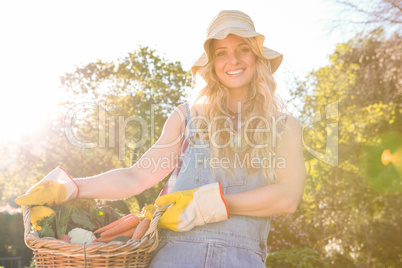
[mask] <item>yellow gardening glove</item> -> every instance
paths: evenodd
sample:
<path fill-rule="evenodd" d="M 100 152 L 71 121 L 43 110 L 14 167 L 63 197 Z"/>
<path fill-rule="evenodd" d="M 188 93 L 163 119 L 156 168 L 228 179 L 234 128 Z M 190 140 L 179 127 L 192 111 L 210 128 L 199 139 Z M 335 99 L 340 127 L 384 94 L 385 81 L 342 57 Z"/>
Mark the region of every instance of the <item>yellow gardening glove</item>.
<path fill-rule="evenodd" d="M 36 224 L 45 217 L 49 216 L 53 216 L 55 215 L 55 211 L 52 209 L 48 207 L 44 206 L 33 206 L 31 209 L 30 213 L 31 217 L 30 220 L 32 224 L 35 228 L 36 230 L 40 230 L 43 228 Z"/>
<path fill-rule="evenodd" d="M 79 190 L 76 184 L 63 168 L 57 167 L 44 178 L 39 182 L 30 188 L 27 193 L 23 195 L 18 197 L 15 201 L 17 204 L 22 206 L 29 205 L 41 205 L 48 204 L 46 205 L 60 204 L 66 201 L 74 199 L 78 197 Z"/>
<path fill-rule="evenodd" d="M 220 183 L 212 183 L 196 189 L 176 192 L 162 196 L 156 199 L 155 203 L 158 207 L 170 205 L 161 217 L 158 223 L 159 228 L 169 229 L 181 232 L 190 230 L 197 226 L 203 225 L 207 223 L 211 223 L 225 220 L 229 218 L 229 215 L 226 204 L 223 198 L 222 189 Z"/>
<path fill-rule="evenodd" d="M 153 215 L 155 212 L 157 208 L 155 205 L 148 205 L 144 207 L 145 212 L 145 216 L 147 219 L 152 220 Z"/>

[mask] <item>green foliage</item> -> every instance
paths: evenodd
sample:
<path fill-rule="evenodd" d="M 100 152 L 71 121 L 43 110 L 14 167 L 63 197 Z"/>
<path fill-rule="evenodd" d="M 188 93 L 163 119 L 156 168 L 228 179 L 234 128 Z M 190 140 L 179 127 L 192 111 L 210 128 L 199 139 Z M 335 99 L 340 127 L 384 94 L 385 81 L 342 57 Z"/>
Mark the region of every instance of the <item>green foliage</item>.
<path fill-rule="evenodd" d="M 37 225 L 42 227 L 42 228 L 39 232 L 39 236 L 42 237 L 56 237 L 56 234 L 54 226 L 55 217 L 53 216 L 46 216 L 48 217 L 44 217 L 42 220 L 38 221 Z"/>
<path fill-rule="evenodd" d="M 159 56 L 155 51 L 145 47 L 140 48 L 120 59 L 110 62 L 98 61 L 79 66 L 72 72 L 64 74 L 61 78 L 61 89 L 64 95 L 59 104 L 59 109 L 41 129 L 24 137 L 19 144 L 0 144 L 0 153 L 6 157 L 0 166 L 0 203 L 9 203 L 15 206 L 14 199 L 28 190 L 32 185 L 40 180 L 58 165 L 63 166 L 73 178 L 91 176 L 114 169 L 130 166 L 143 155 L 160 136 L 166 118 L 175 107 L 184 102 L 185 91 L 190 88 L 191 74 L 182 68 L 180 62 L 170 62 Z M 164 180 L 140 195 L 122 200 L 111 202 L 111 206 L 123 214 L 137 213 L 147 204 L 153 203 L 166 180 Z M 0 237 L 6 252 L 8 247 L 15 251 L 16 240 L 23 242 L 22 231 L 18 234 L 11 233 L 7 227 Z M 71 111 L 73 116 L 70 129 L 75 139 L 83 144 L 94 143 L 94 148 L 85 148 L 76 144 L 67 138 L 68 116 Z M 2 250 L 0 256 L 11 256 Z M 145 122 L 145 129 L 138 122 Z M 20 218 L 18 226 L 23 225 Z"/>
<path fill-rule="evenodd" d="M 390 153 L 396 156 L 402 155 L 402 135 L 395 132 L 389 132 L 378 136 L 375 140 L 373 140 L 367 143 L 362 150 L 359 160 L 360 173 L 363 173 L 369 186 L 376 191 L 387 194 L 397 194 L 402 192 L 401 174 L 402 172 L 402 164 L 398 164 L 392 162 L 384 166 L 383 161 L 378 161 L 382 156 L 384 149 L 390 149 Z"/>
<path fill-rule="evenodd" d="M 295 214 L 286 214 L 272 217 L 270 230 L 267 242 L 268 252 L 274 252 L 292 248 L 313 246 L 308 233 L 302 229 L 302 225 L 299 223 L 301 215 Z"/>
<path fill-rule="evenodd" d="M 401 172 L 397 170 L 397 162 L 384 167 L 381 161 L 381 153 L 388 148 L 394 153 L 401 148 L 402 119 L 401 112 L 402 81 L 400 77 L 402 70 L 402 39 L 396 34 L 386 41 L 381 29 L 373 31 L 369 36 L 358 36 L 347 43 L 338 45 L 334 53 L 330 57 L 330 63 L 309 75 L 293 92 L 294 97 L 304 99 L 304 104 L 300 109 L 301 118 L 304 123 L 303 136 L 305 145 L 324 154 L 327 143 L 327 133 L 330 124 L 338 124 L 338 153 L 329 156 L 338 159 L 338 165 L 330 166 L 306 151 L 307 181 L 304 196 L 297 213 L 297 221 L 315 243 L 311 246 L 324 254 L 332 266 L 367 267 L 371 265 L 391 266 L 402 262 L 402 248 L 399 242 L 402 238 L 401 217 L 399 211 L 402 204 L 402 185 Z M 338 118 L 326 118 L 326 107 L 335 101 L 338 106 Z M 319 112 L 323 118 L 310 125 L 306 124 Z M 385 239 L 390 232 L 394 234 L 393 239 Z"/>
<path fill-rule="evenodd" d="M 97 229 L 97 226 L 91 221 L 89 216 L 80 213 L 79 215 L 78 213 L 72 215 L 71 220 L 76 224 L 80 226 L 81 226 L 81 228 L 91 231 L 93 231 Z"/>
<path fill-rule="evenodd" d="M 267 268 L 277 267 L 290 268 L 302 268 L 325 267 L 330 267 L 320 256 L 319 252 L 315 250 L 308 248 L 292 248 L 294 249 L 289 249 L 277 251 L 269 254 L 265 262 Z"/>
<path fill-rule="evenodd" d="M 183 70 L 180 62 L 170 62 L 160 57 L 155 51 L 145 47 L 141 47 L 137 50 L 124 57 L 113 62 L 98 61 L 81 66 L 77 66 L 75 71 L 61 76 L 62 90 L 66 93 L 60 103 L 60 110 L 43 130 L 33 133 L 13 149 L 13 163 L 4 168 L 3 177 L 4 184 L 3 200 L 12 201 L 17 196 L 23 193 L 57 166 L 61 165 L 74 177 L 92 176 L 113 169 L 131 166 L 154 144 L 159 137 L 167 117 L 173 109 L 184 101 L 185 91 L 189 88 L 191 79 L 189 72 Z M 131 212 L 126 209 L 140 210 L 147 203 L 153 203 L 163 186 L 162 182 L 138 196 L 122 201 L 126 205 L 119 205 L 123 213 Z M 94 143 L 93 148 L 85 148 L 88 143 Z M 68 131 L 73 135 L 69 139 Z M 4 151 L 12 149 L 4 147 Z"/>
<path fill-rule="evenodd" d="M 396 34 L 386 40 L 382 30 L 378 29 L 367 35 L 360 35 L 346 43 L 339 44 L 329 59 L 328 65 L 311 72 L 292 92 L 293 98 L 301 101 L 300 118 L 303 123 L 303 137 L 304 145 L 324 154 L 327 148 L 327 132 L 330 124 L 336 124 L 338 128 L 337 136 L 338 152 L 330 151 L 329 158 L 339 158 L 335 166 L 328 165 L 306 150 L 307 181 L 303 200 L 295 214 L 275 217 L 272 222 L 272 228 L 268 241 L 270 255 L 266 264 L 278 267 L 325 267 L 327 263 L 334 267 L 395 267 L 402 263 L 402 217 L 399 211 L 402 206 L 401 174 L 395 162 L 385 166 L 380 163 L 380 155 L 387 149 L 396 154 L 400 147 L 400 139 L 402 131 L 401 102 L 402 82 L 402 39 Z M 159 57 L 155 51 L 142 47 L 124 57 L 113 62 L 98 61 L 77 67 L 75 71 L 61 77 L 62 90 L 65 94 L 59 111 L 43 129 L 26 137 L 19 145 L 1 145 L 1 153 L 8 156 L 7 164 L 2 167 L 0 181 L 1 200 L 11 202 L 16 196 L 23 193 L 58 165 L 64 166 L 73 177 L 83 177 L 98 174 L 112 169 L 131 166 L 158 138 L 168 115 L 174 107 L 182 103 L 185 90 L 190 86 L 190 74 L 182 68 L 180 62 L 169 62 Z M 153 203 L 167 178 L 138 196 L 109 203 L 122 213 L 137 212 L 146 205 Z M 10 256 L 19 250 L 10 239 L 16 239 L 24 233 L 20 230 L 11 232 L 7 229 L 0 234 L 3 245 L 1 256 Z M 66 114 L 78 107 L 71 124 L 71 132 L 77 140 L 84 144 L 95 143 L 94 149 L 76 145 L 66 137 Z M 337 102 L 338 112 L 337 117 L 326 117 L 326 106 Z M 308 126 L 307 122 L 321 114 L 321 118 Z M 3 225 L 14 227 L 14 223 L 6 222 L 0 217 Z M 139 118 L 145 122 L 145 128 L 141 124 Z M 84 99 L 89 105 L 83 105 Z"/>
<path fill-rule="evenodd" d="M 0 257 L 16 257 L 20 256 L 22 259 L 22 265 L 29 265 L 33 255 L 32 250 L 27 247 L 24 242 L 24 229 L 22 213 L 6 212 L 0 212 L 0 225 L 4 228 L 0 228 Z"/>
<path fill-rule="evenodd" d="M 54 230 L 51 226 L 47 225 L 43 227 L 41 231 L 40 229 L 39 236 L 40 237 L 56 237 L 56 234 Z"/>
<path fill-rule="evenodd" d="M 81 199 L 77 199 L 66 202 L 60 205 L 56 205 L 51 207 L 55 212 L 55 216 L 49 216 L 42 219 L 37 224 L 43 228 L 39 232 L 40 237 L 53 237 L 57 238 L 61 235 L 66 234 L 74 228 L 82 228 L 89 231 L 94 231 L 118 219 L 122 214 L 117 213 L 112 207 L 99 202 L 99 203 L 92 199 Z"/>
<path fill-rule="evenodd" d="M 55 209 L 54 209 L 56 213 L 55 219 L 56 227 L 55 229 L 57 237 L 61 236 L 59 235 L 68 234 L 67 229 L 70 218 L 75 213 L 73 213 L 74 207 L 69 205 L 65 205 L 67 206 L 59 206 Z"/>

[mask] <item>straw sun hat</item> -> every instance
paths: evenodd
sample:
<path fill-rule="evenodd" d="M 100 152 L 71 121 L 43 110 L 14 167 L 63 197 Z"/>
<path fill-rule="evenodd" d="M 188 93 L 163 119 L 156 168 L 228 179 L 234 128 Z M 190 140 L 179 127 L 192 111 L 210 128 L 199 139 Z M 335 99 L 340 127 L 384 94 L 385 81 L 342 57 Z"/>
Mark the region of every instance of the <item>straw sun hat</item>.
<path fill-rule="evenodd" d="M 207 29 L 207 37 L 204 43 L 204 49 L 205 51 L 199 59 L 194 64 L 191 69 L 193 76 L 195 76 L 198 70 L 208 63 L 208 55 L 210 43 L 212 39 L 225 39 L 230 33 L 244 38 L 255 37 L 262 55 L 270 62 L 272 74 L 276 71 L 282 62 L 283 55 L 273 50 L 263 46 L 265 38 L 262 34 L 256 32 L 253 22 L 248 15 L 240 11 L 232 10 L 221 11 L 211 22 Z"/>

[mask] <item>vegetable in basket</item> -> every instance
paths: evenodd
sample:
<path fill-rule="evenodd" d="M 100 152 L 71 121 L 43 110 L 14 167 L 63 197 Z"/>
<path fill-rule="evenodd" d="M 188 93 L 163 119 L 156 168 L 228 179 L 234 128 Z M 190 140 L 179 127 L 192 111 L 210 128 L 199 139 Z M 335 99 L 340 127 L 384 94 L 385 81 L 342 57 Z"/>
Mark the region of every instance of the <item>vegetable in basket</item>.
<path fill-rule="evenodd" d="M 131 213 L 129 218 L 128 216 L 124 221 L 122 221 L 117 225 L 101 233 L 100 236 L 110 236 L 118 234 L 134 228 L 139 224 L 139 219 L 136 215 L 132 214 Z"/>
<path fill-rule="evenodd" d="M 130 214 L 125 216 L 124 217 L 109 224 L 95 231 L 94 234 L 100 233 L 110 229 L 118 225 L 122 222 L 131 217 L 133 217 L 131 216 L 135 214 Z"/>
<path fill-rule="evenodd" d="M 94 241 L 97 242 L 107 242 L 117 239 L 115 238 L 124 237 L 131 238 L 133 235 L 136 228 L 139 223 L 139 218 L 134 214 L 130 214 L 110 224 L 95 231 L 94 233 L 100 234 L 99 238 Z M 127 239 L 123 239 L 122 241 L 126 240 Z"/>
<path fill-rule="evenodd" d="M 145 218 L 140 222 L 139 217 L 133 214 L 130 214 L 106 226 L 99 229 L 94 232 L 96 234 L 100 234 L 100 237 L 93 242 L 102 242 L 106 243 L 112 241 L 121 241 L 125 242 L 129 239 L 138 240 L 142 238 L 150 227 L 150 219 Z"/>
<path fill-rule="evenodd" d="M 77 199 L 75 200 L 69 201 L 61 205 L 53 206 L 52 209 L 53 213 L 49 216 L 45 217 L 34 226 L 34 230 L 39 230 L 39 237 L 54 237 L 69 242 L 70 238 L 67 234 L 70 231 L 76 228 L 80 228 L 89 231 L 93 231 L 118 219 L 121 215 L 109 206 L 96 204 L 95 200 L 89 199 Z M 36 206 L 31 209 L 34 209 L 40 206 Z"/>
<path fill-rule="evenodd" d="M 54 210 L 48 207 L 44 206 L 36 206 L 31 209 L 31 218 L 30 220 L 32 224 L 36 230 L 40 230 L 48 224 L 46 224 L 40 225 L 39 222 L 46 217 L 51 217 L 55 215 L 56 213 Z"/>
<path fill-rule="evenodd" d="M 88 243 L 92 243 L 96 238 L 93 232 L 80 228 L 73 228 L 68 234 L 69 238 L 70 236 L 71 243 L 76 243 L 81 244 Z"/>
<path fill-rule="evenodd" d="M 134 232 L 131 238 L 134 240 L 141 239 L 145 234 L 149 228 L 150 226 L 150 220 L 146 218 L 144 220 L 139 223 Z"/>

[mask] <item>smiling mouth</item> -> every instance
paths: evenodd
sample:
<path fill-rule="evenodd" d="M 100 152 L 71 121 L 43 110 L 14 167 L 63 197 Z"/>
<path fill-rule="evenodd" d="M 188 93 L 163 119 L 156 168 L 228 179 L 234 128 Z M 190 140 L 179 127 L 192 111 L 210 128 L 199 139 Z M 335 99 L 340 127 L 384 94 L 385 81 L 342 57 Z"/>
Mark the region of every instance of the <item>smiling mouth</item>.
<path fill-rule="evenodd" d="M 233 75 L 241 73 L 245 71 L 245 69 L 237 69 L 235 70 L 227 71 L 226 74 Z"/>

